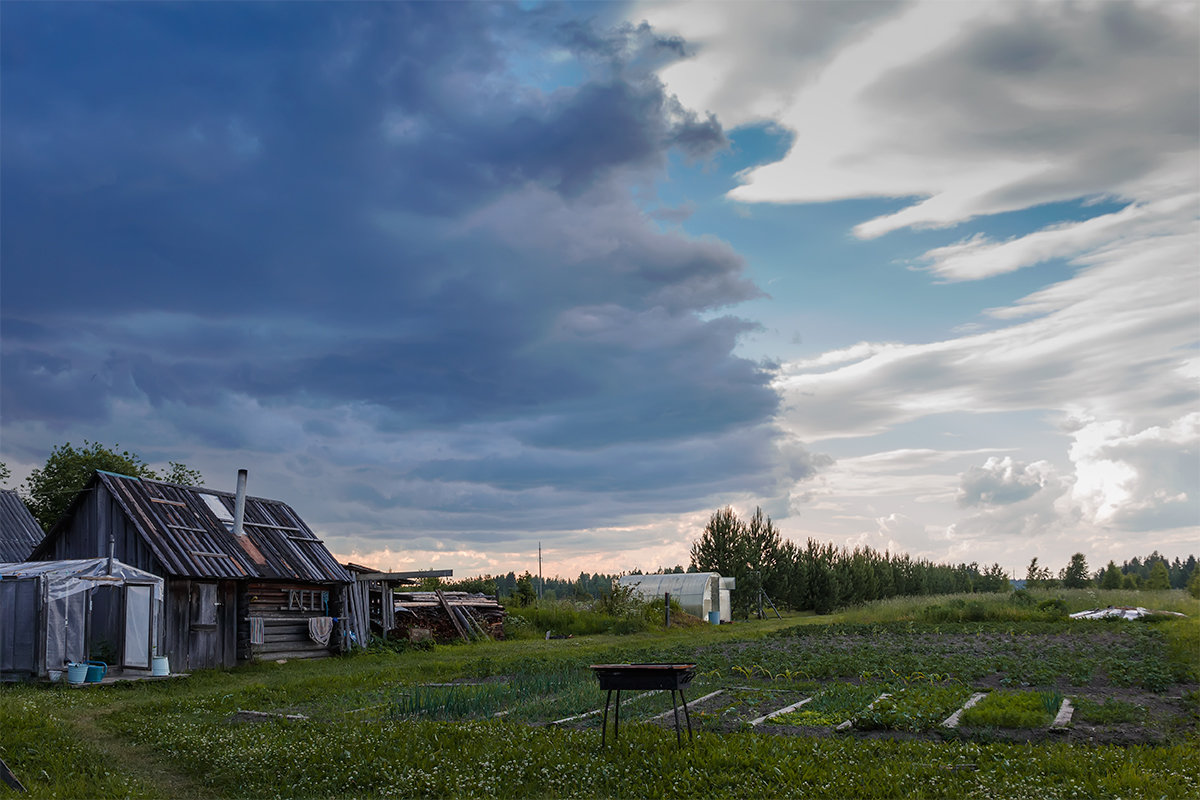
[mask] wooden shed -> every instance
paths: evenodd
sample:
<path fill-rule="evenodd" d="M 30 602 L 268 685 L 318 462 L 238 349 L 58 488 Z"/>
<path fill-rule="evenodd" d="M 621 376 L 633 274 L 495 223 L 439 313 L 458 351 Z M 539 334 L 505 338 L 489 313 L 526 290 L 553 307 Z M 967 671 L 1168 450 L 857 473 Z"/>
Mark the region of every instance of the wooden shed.
<path fill-rule="evenodd" d="M 344 613 L 352 578 L 289 505 L 279 501 L 245 495 L 245 470 L 239 472 L 238 492 L 232 493 L 201 487 L 190 487 L 98 471 L 30 557 L 36 561 L 109 556 L 111 546 L 116 559 L 165 579 L 164 621 L 159 651 L 166 654 L 174 671 L 229 667 L 251 659 L 319 657 L 344 649 L 355 637 L 353 618 Z"/>
<path fill-rule="evenodd" d="M 13 563 L 26 561 L 37 544 L 41 541 L 45 534 L 41 527 L 15 490 L 0 490 L 0 563 Z"/>

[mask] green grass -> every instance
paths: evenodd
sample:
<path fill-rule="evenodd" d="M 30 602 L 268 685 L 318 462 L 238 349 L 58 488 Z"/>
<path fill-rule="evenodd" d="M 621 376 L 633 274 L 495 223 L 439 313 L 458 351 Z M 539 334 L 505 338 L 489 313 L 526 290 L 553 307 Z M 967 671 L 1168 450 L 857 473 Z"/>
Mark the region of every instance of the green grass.
<path fill-rule="evenodd" d="M 893 710 L 940 716 L 938 690 L 968 685 L 973 676 L 1001 676 L 1049 687 L 1085 660 L 1094 686 L 1116 679 L 1137 683 L 1146 669 L 1173 688 L 1184 667 L 1195 668 L 1180 646 L 1195 629 L 1191 621 L 1145 625 L 1088 624 L 1038 620 L 935 624 L 914 620 L 842 620 L 790 614 L 786 619 L 549 641 L 538 639 L 367 653 L 350 658 L 256 664 L 228 672 L 201 671 L 184 680 L 85 689 L 15 685 L 0 687 L 0 753 L 34 797 L 653 797 L 705 795 L 839 797 L 1192 797 L 1200 794 L 1200 778 L 1188 767 L 1200 754 L 1194 725 L 1155 746 L 984 743 L 966 740 L 910 742 L 849 737 L 819 738 L 714 732 L 747 711 L 757 715 L 778 707 L 780 695 L 817 688 L 814 679 L 830 680 L 789 724 L 810 724 L 821 715 L 832 725 L 859 714 L 882 690 L 902 693 Z M 599 718 L 556 730 L 540 723 L 603 706 L 603 696 L 592 680 L 588 664 L 618 661 L 690 661 L 701 666 L 691 699 L 718 685 L 728 689 L 702 714 L 694 745 L 676 749 L 673 730 L 651 725 L 622 725 L 620 743 L 600 751 Z M 665 694 L 622 706 L 622 720 L 634 721 L 671 706 Z M 238 709 L 305 714 L 303 721 L 235 722 L 231 717 Z M 1200 694 L 1187 695 L 1194 715 Z"/>
<path fill-rule="evenodd" d="M 853 726 L 860 730 L 876 730 L 883 729 L 907 731 L 919 731 L 933 729 L 948 717 L 965 702 L 972 692 L 962 685 L 938 686 L 914 684 L 898 690 L 879 700 L 869 709 L 864 709 L 854 717 Z"/>
<path fill-rule="evenodd" d="M 1050 726 L 1062 697 L 1054 692 L 1039 692 L 1002 690 L 989 693 L 983 700 L 964 712 L 961 718 L 961 725 L 966 727 L 1035 728 Z"/>
<path fill-rule="evenodd" d="M 1025 594 L 1015 593 L 959 594 L 936 597 L 900 597 L 877 601 L 842 611 L 832 616 L 832 621 L 852 623 L 915 622 L 973 622 L 990 621 L 1007 622 L 1034 621 L 1054 619 L 1055 615 L 1039 609 L 1039 605 L 1048 600 L 1061 600 L 1067 613 L 1111 606 L 1144 607 L 1150 609 L 1182 613 L 1195 620 L 1200 617 L 1200 599 L 1193 598 L 1182 590 L 1147 591 L 1081 589 L 1056 589 L 1052 590 L 1027 590 Z"/>
<path fill-rule="evenodd" d="M 867 684 L 859 685 L 843 683 L 834 683 L 825 686 L 807 703 L 797 710 L 779 715 L 767 721 L 771 724 L 795 726 L 835 726 L 851 718 L 886 690 L 882 684 Z"/>
<path fill-rule="evenodd" d="M 1075 711 L 1072 718 L 1096 724 L 1130 723 L 1141 724 L 1146 720 L 1147 712 L 1143 706 L 1113 698 L 1106 698 L 1101 704 L 1088 698 L 1073 698 L 1072 703 Z"/>

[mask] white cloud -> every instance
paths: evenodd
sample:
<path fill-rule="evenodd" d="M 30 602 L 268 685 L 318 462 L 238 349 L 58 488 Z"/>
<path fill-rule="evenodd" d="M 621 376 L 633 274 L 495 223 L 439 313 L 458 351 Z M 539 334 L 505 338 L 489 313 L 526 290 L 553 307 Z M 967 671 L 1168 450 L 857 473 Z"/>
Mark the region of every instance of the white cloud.
<path fill-rule="evenodd" d="M 1130 434 L 1121 421 L 1090 421 L 1076 431 L 1070 452 L 1076 471 L 1075 499 L 1095 523 L 1129 531 L 1200 526 L 1200 412 L 1186 415 L 1164 426 L 1153 426 Z"/>
<path fill-rule="evenodd" d="M 1050 485 L 1054 478 L 1052 466 L 1045 462 L 1036 462 L 1028 465 L 1006 456 L 989 458 L 982 467 L 972 467 L 963 474 L 958 500 L 961 506 L 993 506 L 1014 504 L 1032 497 Z"/>
<path fill-rule="evenodd" d="M 746 202 L 814 202 L 857 197 L 915 197 L 921 199 L 897 212 L 862 223 L 855 232 L 869 238 L 908 226 L 947 226 L 972 217 L 1087 196 L 1145 197 L 1151 187 L 1177 183 L 1179 174 L 1194 174 L 1198 108 L 1197 7 L 1193 4 L 1135 3 L 946 3 L 933 0 L 881 10 L 867 6 L 852 23 L 814 26 L 838 52 L 800 40 L 789 50 L 771 48 L 771 76 L 781 76 L 800 91 L 781 93 L 773 80 L 738 80 L 738 93 L 727 90 L 740 75 L 735 56 L 757 63 L 760 42 L 821 17 L 823 3 L 770 4 L 770 14 L 749 14 L 738 4 L 705 4 L 703 12 L 686 18 L 672 8 L 656 15 L 653 6 L 642 7 L 650 21 L 702 42 L 695 59 L 664 73 L 668 88 L 734 126 L 764 115 L 795 133 L 792 149 L 782 161 L 751 169 L 730 196 Z M 718 37 L 718 17 L 732 31 Z"/>
<path fill-rule="evenodd" d="M 975 413 L 1043 409 L 1067 414 L 1076 411 L 1103 419 L 1131 418 L 1132 425 L 1168 424 L 1193 408 L 1197 398 L 1197 298 L 1200 294 L 1200 274 L 1194 266 L 1200 242 L 1195 230 L 1122 241 L 1097 252 L 1076 255 L 1076 260 L 1089 265 L 1076 276 L 990 312 L 998 320 L 1033 317 L 990 332 L 924 344 L 876 346 L 861 345 L 851 349 L 866 356 L 831 371 L 823 369 L 822 359 L 783 365 L 776 383 L 787 404 L 783 419 L 794 433 L 809 442 L 835 437 L 875 435 L 905 421 L 932 414 L 959 411 Z"/>
<path fill-rule="evenodd" d="M 1195 215 L 1195 195 L 1185 194 L 1145 205 L 1132 204 L 1117 212 L 1096 217 L 1081 222 L 1052 225 L 1034 233 L 999 242 L 977 235 L 957 243 L 933 249 L 925 253 L 929 271 L 948 281 L 976 280 L 1010 272 L 1057 258 L 1072 258 L 1080 253 L 1118 245 L 1125 241 L 1171 234 L 1190 223 Z"/>
<path fill-rule="evenodd" d="M 868 33 L 873 25 L 902 11 L 903 4 L 891 2 L 818 3 L 756 3 L 752 13 L 734 3 L 697 3 L 683 0 L 636 3 L 630 14 L 635 19 L 646 19 L 660 32 L 683 36 L 696 57 L 669 65 L 659 75 L 687 107 L 717 113 L 727 127 L 780 118 L 796 101 L 797 95 L 819 77 L 834 52 Z"/>

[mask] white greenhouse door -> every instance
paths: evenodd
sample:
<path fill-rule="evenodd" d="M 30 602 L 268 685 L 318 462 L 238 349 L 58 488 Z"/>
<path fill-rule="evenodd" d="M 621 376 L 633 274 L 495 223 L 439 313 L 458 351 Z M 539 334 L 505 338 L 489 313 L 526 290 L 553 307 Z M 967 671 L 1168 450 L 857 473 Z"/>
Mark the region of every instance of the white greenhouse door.
<path fill-rule="evenodd" d="M 151 664 L 152 609 L 153 597 L 153 586 L 126 585 L 124 657 L 123 661 L 124 667 L 149 668 Z"/>

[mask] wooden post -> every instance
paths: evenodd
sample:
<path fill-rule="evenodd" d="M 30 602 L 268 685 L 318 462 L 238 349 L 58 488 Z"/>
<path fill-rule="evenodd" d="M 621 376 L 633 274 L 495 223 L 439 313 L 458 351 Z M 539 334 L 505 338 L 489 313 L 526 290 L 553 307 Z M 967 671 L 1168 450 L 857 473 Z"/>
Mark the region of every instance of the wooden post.
<path fill-rule="evenodd" d="M 664 593 L 665 625 L 666 629 L 670 627 L 670 592 Z"/>
<path fill-rule="evenodd" d="M 437 589 L 436 595 L 455 628 L 464 641 L 470 642 L 470 638 L 463 626 L 456 616 L 445 597 L 441 589 Z"/>
<path fill-rule="evenodd" d="M 28 792 L 25 788 L 4 762 L 1 758 L 0 761 L 0 779 L 12 789 L 17 792 L 24 793 Z"/>

